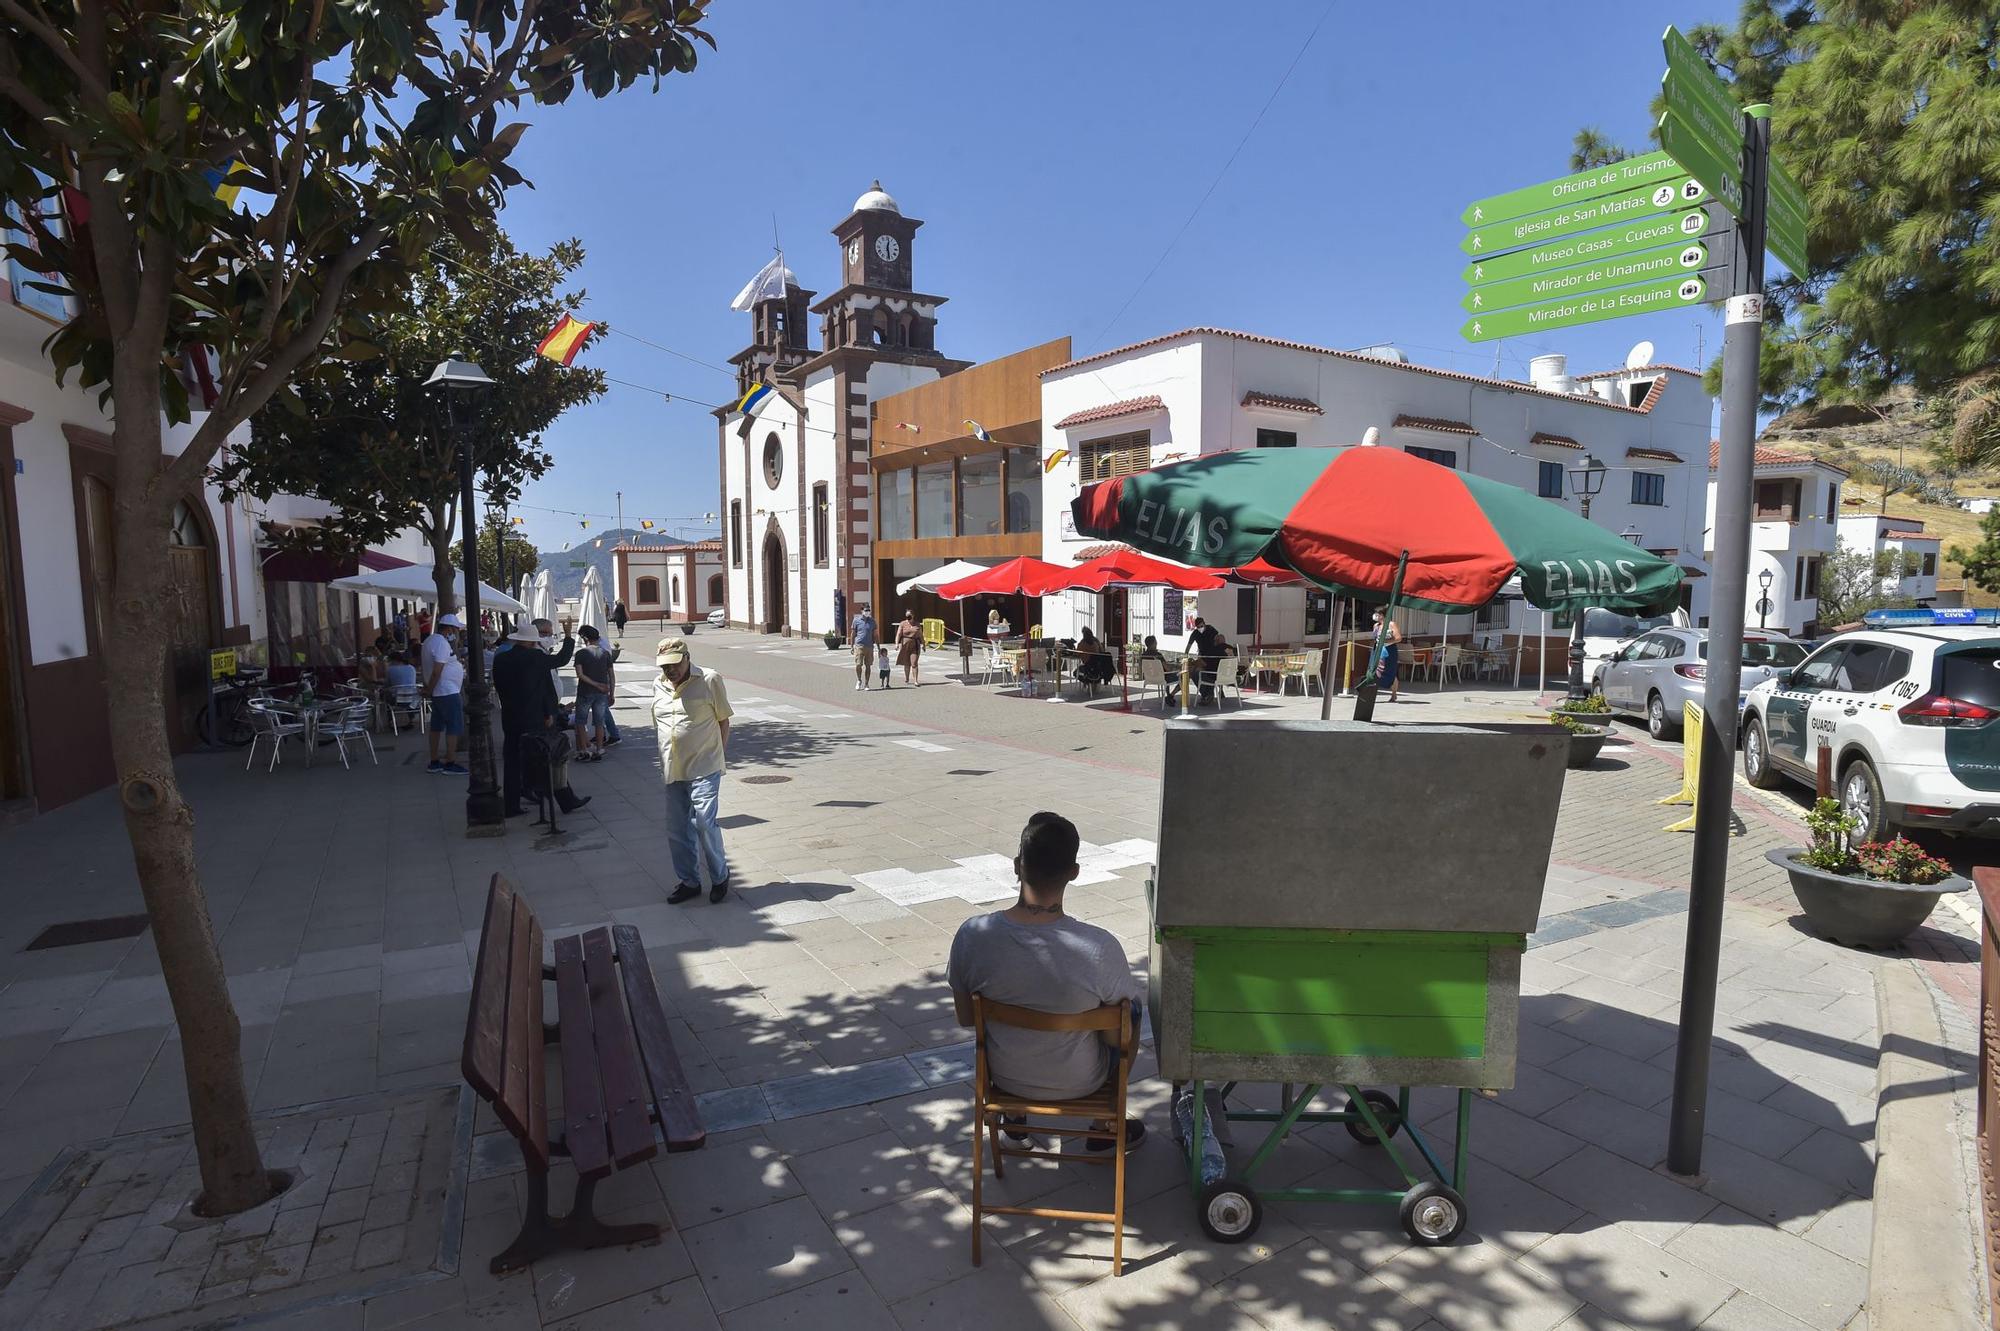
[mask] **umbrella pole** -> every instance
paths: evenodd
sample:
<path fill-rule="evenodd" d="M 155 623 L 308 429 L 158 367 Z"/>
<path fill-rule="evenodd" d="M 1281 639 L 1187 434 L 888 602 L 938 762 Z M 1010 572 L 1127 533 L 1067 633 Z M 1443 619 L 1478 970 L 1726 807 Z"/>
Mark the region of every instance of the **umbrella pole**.
<path fill-rule="evenodd" d="M 1357 684 L 1353 720 L 1367 722 L 1371 721 L 1379 688 L 1379 660 L 1385 650 L 1384 635 L 1380 635 L 1370 654 L 1367 675 Z M 1400 553 L 1388 600 L 1384 609 L 1385 628 L 1393 618 L 1403 587 L 1408 560 L 1408 550 Z"/>

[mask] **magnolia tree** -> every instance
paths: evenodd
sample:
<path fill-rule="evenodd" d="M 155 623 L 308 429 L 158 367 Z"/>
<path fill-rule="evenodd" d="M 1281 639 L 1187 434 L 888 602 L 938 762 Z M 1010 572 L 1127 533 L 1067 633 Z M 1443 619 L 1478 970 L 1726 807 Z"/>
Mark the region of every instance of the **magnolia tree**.
<path fill-rule="evenodd" d="M 694 68 L 706 0 L 631 0 L 615 5 L 563 0 L 372 0 L 246 6 L 219 0 L 114 7 L 98 0 L 0 0 L 0 191 L 36 244 L 17 253 L 73 298 L 75 314 L 46 344 L 57 371 L 103 391 L 114 417 L 114 579 L 104 649 L 117 788 L 181 1041 L 206 1212 L 225 1213 L 256 1205 L 274 1189 L 253 1137 L 237 1027 L 195 861 L 192 814 L 174 779 L 163 696 L 170 604 L 166 554 L 175 500 L 202 484 L 224 438 L 322 356 L 371 356 L 373 321 L 404 307 L 413 271 L 446 233 L 472 243 L 521 176 L 508 162 L 527 125 L 501 117 L 525 104 L 556 105 L 581 88 L 594 97 Z M 162 458 L 162 423 L 190 415 L 176 363 L 186 347 L 214 350 L 216 396 L 178 456 Z M 230 169 L 258 206 L 234 209 L 217 197 L 215 178 Z"/>

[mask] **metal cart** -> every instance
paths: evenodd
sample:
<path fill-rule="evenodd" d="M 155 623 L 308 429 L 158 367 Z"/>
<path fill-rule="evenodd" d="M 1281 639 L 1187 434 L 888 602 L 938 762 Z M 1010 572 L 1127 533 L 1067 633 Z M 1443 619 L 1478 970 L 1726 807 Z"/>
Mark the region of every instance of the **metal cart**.
<path fill-rule="evenodd" d="M 1377 726 L 1352 722 L 1175 722 L 1168 726 L 1158 865 L 1151 891 L 1150 1011 L 1162 1075 L 1193 1093 L 1186 1140 L 1190 1182 L 1203 1229 L 1220 1242 L 1243 1242 L 1258 1229 L 1264 1200 L 1392 1203 L 1413 1241 L 1450 1244 L 1465 1227 L 1470 1115 L 1474 1092 L 1512 1087 L 1517 1044 L 1520 957 L 1538 914 L 1564 771 L 1567 735 L 1547 726 Z M 1357 1141 L 1386 1150 L 1406 1187 L 1254 1189 L 1254 1180 L 1296 1125 L 1339 1121 Z M 1217 1085 L 1227 1121 L 1270 1125 L 1250 1156 L 1207 1183 L 1201 1172 L 1209 1087 Z M 1444 1153 L 1418 1130 L 1409 1105 L 1414 1086 L 1456 1089 L 1455 1134 Z M 1278 1110 L 1230 1107 L 1230 1095 L 1250 1082 L 1282 1086 Z M 1313 1108 L 1319 1094 L 1337 1088 L 1346 1095 L 1341 1108 Z M 1364 1083 L 1395 1085 L 1393 1096 Z"/>

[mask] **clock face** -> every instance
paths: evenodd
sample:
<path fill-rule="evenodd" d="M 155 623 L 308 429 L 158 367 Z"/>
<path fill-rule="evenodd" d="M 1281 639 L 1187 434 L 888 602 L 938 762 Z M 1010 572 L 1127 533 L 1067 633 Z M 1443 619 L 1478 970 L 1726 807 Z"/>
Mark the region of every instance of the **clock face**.
<path fill-rule="evenodd" d="M 848 262 L 852 264 L 858 264 L 861 256 L 861 241 L 857 238 L 850 242 L 847 252 Z"/>
<path fill-rule="evenodd" d="M 899 242 L 891 235 L 882 235 L 877 238 L 874 247 L 876 256 L 883 262 L 892 262 L 896 260 L 900 252 Z"/>

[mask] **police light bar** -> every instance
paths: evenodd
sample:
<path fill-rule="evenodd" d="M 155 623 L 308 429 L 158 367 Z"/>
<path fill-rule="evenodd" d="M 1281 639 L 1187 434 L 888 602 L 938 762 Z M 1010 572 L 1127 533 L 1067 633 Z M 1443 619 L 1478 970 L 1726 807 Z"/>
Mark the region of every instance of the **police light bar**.
<path fill-rule="evenodd" d="M 1862 619 L 1866 626 L 1880 628 L 1942 626 L 2000 626 L 2000 608 L 1950 608 L 1934 609 L 1914 608 L 1910 609 L 1880 609 L 1867 612 Z"/>

